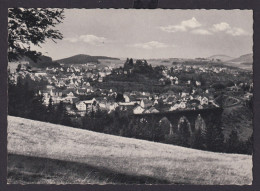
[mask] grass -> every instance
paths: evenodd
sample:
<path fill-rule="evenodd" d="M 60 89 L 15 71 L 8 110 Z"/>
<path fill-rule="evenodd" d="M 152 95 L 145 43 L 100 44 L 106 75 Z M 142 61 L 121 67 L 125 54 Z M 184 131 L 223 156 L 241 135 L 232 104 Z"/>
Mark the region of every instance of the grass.
<path fill-rule="evenodd" d="M 171 145 L 115 136 L 79 129 L 15 117 L 8 116 L 8 151 L 9 155 L 8 164 L 8 183 L 21 183 L 25 184 L 30 183 L 59 183 L 63 184 L 70 183 L 89 183 L 94 184 L 119 183 L 179 184 L 190 184 L 229 185 L 233 184 L 237 185 L 247 185 L 252 183 L 252 157 L 247 155 L 216 153 L 197 150 Z M 93 170 L 98 173 L 93 174 Z"/>
<path fill-rule="evenodd" d="M 8 183 L 23 184 L 63 184 L 67 183 L 80 184 L 97 184 L 95 183 L 104 184 L 163 184 L 167 184 L 170 182 L 163 180 L 157 179 L 145 176 L 134 176 L 122 174 L 118 172 L 114 172 L 108 169 L 104 168 L 99 168 L 82 163 L 64 161 L 55 159 L 43 158 L 12 154 L 8 154 Z"/>

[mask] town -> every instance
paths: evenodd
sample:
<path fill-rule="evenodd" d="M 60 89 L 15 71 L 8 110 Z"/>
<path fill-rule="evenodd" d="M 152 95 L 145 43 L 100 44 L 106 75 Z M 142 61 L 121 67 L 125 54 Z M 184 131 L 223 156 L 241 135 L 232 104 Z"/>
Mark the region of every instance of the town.
<path fill-rule="evenodd" d="M 246 80 L 242 82 L 240 76 L 247 72 L 234 68 L 215 66 L 209 66 L 195 65 L 191 66 L 183 64 L 179 64 L 169 67 L 161 66 L 156 68 L 160 77 L 154 84 L 149 85 L 154 86 L 166 90 L 162 93 L 155 90 L 142 91 L 138 91 L 136 87 L 128 88 L 130 90 L 123 92 L 116 86 L 111 85 L 104 88 L 99 88 L 102 84 L 106 84 L 111 77 L 116 77 L 121 80 L 135 72 L 135 71 L 127 65 L 128 59 L 124 67 L 118 68 L 114 65 L 98 68 L 94 63 L 88 63 L 75 66 L 74 65 L 57 67 L 48 67 L 45 69 L 31 69 L 28 62 L 21 62 L 19 70 L 14 70 L 10 75 L 10 79 L 16 83 L 20 79 L 35 82 L 37 90 L 36 94 L 43 96 L 43 102 L 47 107 L 50 102 L 56 105 L 62 102 L 67 104 L 66 109 L 71 116 L 84 116 L 86 112 L 99 109 L 107 111 L 109 113 L 117 108 L 127 111 L 134 114 L 149 113 L 153 113 L 178 110 L 193 110 L 214 107 L 220 107 L 220 103 L 216 102 L 216 90 L 222 89 L 221 84 L 216 83 L 208 85 L 203 79 L 194 80 L 194 76 L 200 76 L 200 74 L 210 74 L 212 79 L 207 79 L 208 82 L 218 76 L 228 77 L 224 80 L 228 82 L 226 89 L 228 91 L 240 92 L 247 87 L 247 91 L 244 91 L 244 95 L 239 95 L 239 99 L 248 100 L 252 95 L 252 82 Z M 144 66 L 148 65 L 145 60 L 138 60 L 135 62 L 141 62 Z M 182 88 L 178 91 L 172 91 L 171 88 Z M 231 75 L 237 77 L 234 79 L 226 79 Z M 193 77 L 182 76 L 183 73 L 186 73 Z M 167 91 L 165 87 L 169 87 Z"/>

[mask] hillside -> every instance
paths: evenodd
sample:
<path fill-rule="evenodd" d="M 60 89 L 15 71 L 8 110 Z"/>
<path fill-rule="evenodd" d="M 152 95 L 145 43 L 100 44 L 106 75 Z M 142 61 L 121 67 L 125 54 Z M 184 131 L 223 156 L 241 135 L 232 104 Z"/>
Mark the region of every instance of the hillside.
<path fill-rule="evenodd" d="M 208 59 L 212 59 L 217 60 L 218 59 L 224 62 L 229 60 L 234 59 L 232 57 L 225 55 L 213 55 L 209 57 L 208 58 Z"/>
<path fill-rule="evenodd" d="M 99 63 L 99 60 L 118 60 L 120 59 L 116 58 L 101 56 L 92 56 L 83 54 L 79 54 L 79 55 L 72 56 L 67 58 L 56 60 L 56 62 L 64 64 L 84 64 L 89 62 L 98 63 Z"/>
<path fill-rule="evenodd" d="M 110 135 L 58 125 L 25 119 L 17 117 L 8 116 L 8 183 L 79 183 L 83 184 L 90 183 L 102 184 L 107 183 L 151 183 L 184 184 L 236 184 L 243 185 L 252 183 L 252 157 L 247 155 L 216 153 L 197 150 L 170 145 Z"/>
<path fill-rule="evenodd" d="M 253 54 L 247 54 L 243 55 L 238 58 L 233 59 L 228 61 L 228 62 L 232 62 L 247 63 L 253 63 Z"/>

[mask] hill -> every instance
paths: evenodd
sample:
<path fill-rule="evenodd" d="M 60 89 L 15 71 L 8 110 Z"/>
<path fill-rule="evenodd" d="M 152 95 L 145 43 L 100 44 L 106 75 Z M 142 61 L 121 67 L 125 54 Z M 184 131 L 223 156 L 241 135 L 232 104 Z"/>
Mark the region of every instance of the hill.
<path fill-rule="evenodd" d="M 247 63 L 253 63 L 253 54 L 251 53 L 252 54 L 247 54 L 243 55 L 238 58 L 233 59 L 228 61 L 228 62 L 232 62 Z"/>
<path fill-rule="evenodd" d="M 232 57 L 225 55 L 213 55 L 207 58 L 209 59 L 213 60 L 212 59 L 216 60 L 220 60 L 224 62 L 229 60 L 234 59 Z"/>
<path fill-rule="evenodd" d="M 89 62 L 98 63 L 99 63 L 99 60 L 120 60 L 117 58 L 115 58 L 103 56 L 92 56 L 83 54 L 79 54 L 79 55 L 72 56 L 67 58 L 56 60 L 56 62 L 64 64 L 84 64 Z"/>
<path fill-rule="evenodd" d="M 243 185 L 252 183 L 252 157 L 247 155 L 216 153 L 191 149 L 177 146 L 109 135 L 90 131 L 42 122 L 16 117 L 8 116 L 8 183 L 70 183 L 79 183 L 83 184 L 90 183 L 100 184 L 109 183 L 151 183 L 184 184 L 207 184 L 211 185 L 228 184 L 236 184 Z"/>

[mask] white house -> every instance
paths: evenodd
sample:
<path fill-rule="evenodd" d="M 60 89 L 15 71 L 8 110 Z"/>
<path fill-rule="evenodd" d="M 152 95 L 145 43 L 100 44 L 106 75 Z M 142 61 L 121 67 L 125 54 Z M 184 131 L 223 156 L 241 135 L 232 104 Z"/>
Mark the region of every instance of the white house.
<path fill-rule="evenodd" d="M 144 113 L 159 113 L 159 112 L 156 108 L 152 107 L 144 111 Z"/>
<path fill-rule="evenodd" d="M 173 111 L 178 109 L 179 108 L 179 104 L 176 103 L 176 104 L 170 107 L 169 111 Z"/>
<path fill-rule="evenodd" d="M 145 109 L 140 106 L 136 106 L 133 110 L 134 115 L 135 114 L 139 114 L 143 113 Z"/>
<path fill-rule="evenodd" d="M 130 99 L 128 95 L 127 94 L 123 94 L 123 96 L 125 100 L 125 102 L 130 102 Z"/>
<path fill-rule="evenodd" d="M 208 105 L 208 98 L 207 97 L 203 97 L 200 102 L 201 105 Z"/>
<path fill-rule="evenodd" d="M 196 86 L 201 86 L 201 82 L 200 81 L 196 81 Z"/>
<path fill-rule="evenodd" d="M 73 92 L 71 92 L 66 95 L 69 97 L 74 97 L 74 96 Z"/>
<path fill-rule="evenodd" d="M 184 102 L 182 102 L 179 104 L 179 108 L 184 109 L 186 108 L 186 103 Z"/>
<path fill-rule="evenodd" d="M 76 108 L 80 111 L 86 111 L 86 105 L 84 101 L 80 101 L 76 103 Z"/>

